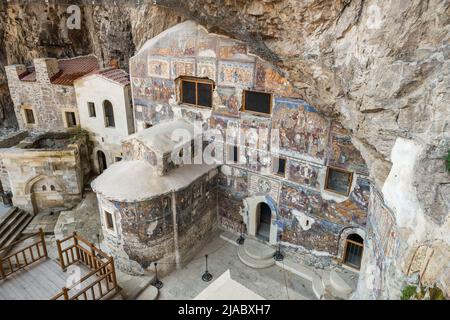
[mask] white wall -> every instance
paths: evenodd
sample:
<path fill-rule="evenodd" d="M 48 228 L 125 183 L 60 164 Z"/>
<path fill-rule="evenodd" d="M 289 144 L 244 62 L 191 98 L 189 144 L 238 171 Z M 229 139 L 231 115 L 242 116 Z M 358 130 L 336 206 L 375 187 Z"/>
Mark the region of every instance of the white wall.
<path fill-rule="evenodd" d="M 96 146 L 94 154 L 94 159 L 96 159 L 96 151 L 101 150 L 106 154 L 108 165 L 114 162 L 114 156 L 120 156 L 121 145 L 121 141 L 134 131 L 132 110 L 130 104 L 129 91 L 129 87 L 124 87 L 114 82 L 97 75 L 92 75 L 79 79 L 74 83 L 81 127 L 90 132 L 91 140 L 96 141 Z M 115 127 L 106 127 L 103 103 L 105 100 L 109 100 L 113 106 L 114 113 Z M 88 101 L 95 104 L 96 117 L 89 117 Z"/>

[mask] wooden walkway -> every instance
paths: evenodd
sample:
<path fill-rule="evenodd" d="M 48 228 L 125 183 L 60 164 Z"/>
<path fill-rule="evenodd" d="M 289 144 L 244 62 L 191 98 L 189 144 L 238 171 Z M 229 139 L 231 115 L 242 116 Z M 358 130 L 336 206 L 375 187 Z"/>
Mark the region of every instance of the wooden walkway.
<path fill-rule="evenodd" d="M 48 300 L 60 292 L 64 286 L 69 286 L 67 281 L 70 276 L 70 269 L 76 267 L 80 268 L 81 273 L 81 277 L 89 272 L 88 268 L 80 264 L 77 264 L 70 268 L 68 272 L 63 272 L 60 265 L 55 261 L 49 258 L 41 260 L 9 276 L 4 280 L 0 280 L 0 300 Z"/>

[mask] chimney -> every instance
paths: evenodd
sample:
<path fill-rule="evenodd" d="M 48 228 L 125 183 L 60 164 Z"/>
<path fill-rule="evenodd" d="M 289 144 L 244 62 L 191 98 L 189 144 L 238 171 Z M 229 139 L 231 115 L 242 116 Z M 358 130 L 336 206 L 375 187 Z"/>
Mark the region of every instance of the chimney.
<path fill-rule="evenodd" d="M 50 83 L 51 78 L 60 71 L 59 68 L 57 59 L 53 58 L 39 58 L 33 60 L 36 74 L 36 79 L 39 83 L 40 82 Z"/>

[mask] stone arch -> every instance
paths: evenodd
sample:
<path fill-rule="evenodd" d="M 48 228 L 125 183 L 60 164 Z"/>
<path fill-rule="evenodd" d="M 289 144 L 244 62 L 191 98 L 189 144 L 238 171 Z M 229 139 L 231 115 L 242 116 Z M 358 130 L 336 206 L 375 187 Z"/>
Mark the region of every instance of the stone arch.
<path fill-rule="evenodd" d="M 28 195 L 32 193 L 33 191 L 33 187 L 39 182 L 46 179 L 50 182 L 52 182 L 48 184 L 47 191 L 50 190 L 51 185 L 55 186 L 55 190 L 53 191 L 64 191 L 63 184 L 60 183 L 56 178 L 41 174 L 27 181 L 25 188 L 24 193 Z"/>
<path fill-rule="evenodd" d="M 339 241 L 338 252 L 337 256 L 340 261 L 344 261 L 345 246 L 347 238 L 352 234 L 356 234 L 359 235 L 365 242 L 366 236 L 366 232 L 360 227 L 347 227 L 343 229 L 342 229 L 339 236 Z"/>
<path fill-rule="evenodd" d="M 66 191 L 63 186 L 55 177 L 50 177 L 46 175 L 41 174 L 31 179 L 26 183 L 25 190 L 25 195 L 29 200 L 31 204 L 31 208 L 34 214 L 48 210 L 52 207 L 47 203 L 51 197 L 55 195 Z M 58 197 L 61 198 L 55 201 L 59 204 L 63 203 L 62 197 Z M 54 199 L 52 199 L 53 203 L 54 204 Z"/>
<path fill-rule="evenodd" d="M 269 244 L 277 244 L 278 228 L 277 220 L 278 214 L 278 208 L 276 203 L 270 196 L 266 195 L 260 195 L 258 196 L 254 196 L 244 199 L 244 207 L 243 220 L 246 225 L 248 234 L 252 236 L 256 236 L 257 234 L 258 214 L 258 210 L 261 203 L 266 204 L 271 210 L 271 220 L 270 227 Z"/>

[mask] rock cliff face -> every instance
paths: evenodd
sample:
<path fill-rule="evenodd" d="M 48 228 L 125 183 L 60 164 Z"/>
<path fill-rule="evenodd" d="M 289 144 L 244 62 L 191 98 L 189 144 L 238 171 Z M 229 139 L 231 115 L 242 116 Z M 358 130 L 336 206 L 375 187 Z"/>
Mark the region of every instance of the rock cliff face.
<path fill-rule="evenodd" d="M 94 4 L 90 1 L 81 5 L 83 19 L 80 30 L 66 30 L 67 6 L 50 0 L 48 5 L 15 3 L 0 4 L 0 35 L 4 44 L 0 50 L 0 65 L 27 62 L 34 57 L 45 56 L 66 57 L 94 52 L 106 64 L 117 64 L 126 68 L 129 57 L 147 40 L 181 20 L 193 19 L 214 32 L 225 34 L 248 43 L 256 54 L 276 65 L 289 79 L 304 99 L 327 115 L 339 120 L 352 134 L 354 144 L 358 147 L 369 166 L 371 176 L 395 227 L 393 252 L 389 258 L 386 254 L 367 254 L 380 251 L 369 235 L 358 294 L 366 298 L 397 298 L 404 280 L 416 271 L 428 282 L 436 282 L 449 293 L 450 178 L 445 169 L 444 158 L 450 147 L 450 0 L 413 1 L 367 0 L 304 0 L 156 0 L 156 5 L 128 2 Z M 0 72 L 2 106 L 8 106 L 4 75 Z M 371 219 L 375 230 L 383 220 Z"/>

